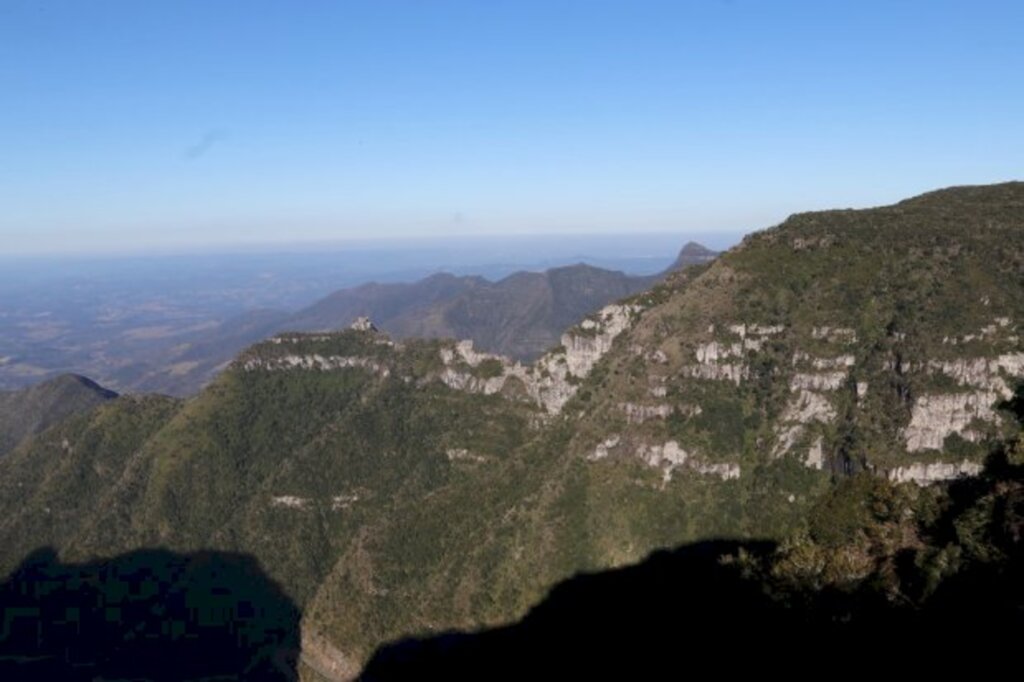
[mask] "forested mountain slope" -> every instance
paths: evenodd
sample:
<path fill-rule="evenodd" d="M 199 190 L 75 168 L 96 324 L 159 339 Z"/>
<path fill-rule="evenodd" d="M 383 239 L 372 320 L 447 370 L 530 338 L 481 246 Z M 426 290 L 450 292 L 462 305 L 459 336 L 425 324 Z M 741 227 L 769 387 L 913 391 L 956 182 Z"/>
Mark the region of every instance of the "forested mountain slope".
<path fill-rule="evenodd" d="M 281 335 L 250 348 L 195 399 L 122 398 L 55 426 L 0 461 L 0 538 L 3 568 L 10 571 L 35 546 L 52 545 L 64 561 L 83 561 L 154 545 L 183 553 L 204 549 L 252 554 L 302 612 L 302 670 L 308 678 L 353 676 L 380 645 L 405 637 L 503 624 L 523 616 L 553 585 L 581 571 L 605 570 L 640 561 L 656 549 L 716 538 L 782 541 L 793 563 L 778 570 L 808 584 L 856 584 L 871 577 L 872 551 L 856 542 L 877 532 L 861 511 L 877 502 L 923 515 L 931 498 L 917 486 L 978 474 L 986 457 L 1014 443 L 1019 429 L 1013 393 L 1024 375 L 1024 183 L 939 191 L 884 208 L 800 214 L 753 236 L 711 263 L 681 271 L 653 288 L 602 309 L 562 336 L 558 347 L 528 365 L 476 351 L 472 344 L 441 340 L 396 341 L 366 326 L 337 333 Z M 880 524 L 904 540 L 901 512 Z M 959 565 L 947 557 L 936 563 L 940 583 Z M 822 570 L 802 573 L 806 555 Z"/>

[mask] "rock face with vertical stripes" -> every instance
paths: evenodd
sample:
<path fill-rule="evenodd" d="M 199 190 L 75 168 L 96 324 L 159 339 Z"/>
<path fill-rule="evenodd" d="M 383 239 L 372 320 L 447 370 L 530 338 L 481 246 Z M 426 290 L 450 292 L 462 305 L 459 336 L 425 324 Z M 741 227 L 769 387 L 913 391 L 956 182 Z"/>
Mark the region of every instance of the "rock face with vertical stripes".
<path fill-rule="evenodd" d="M 511 380 L 521 385 L 531 399 L 551 414 L 557 414 L 575 393 L 580 382 L 587 377 L 593 367 L 611 348 L 616 338 L 627 329 L 636 310 L 633 306 L 616 304 L 605 307 L 562 335 L 560 346 L 543 356 L 532 365 L 525 365 L 497 355 L 476 352 L 471 341 L 460 341 L 452 348 L 442 348 L 441 356 L 446 368 L 442 376 L 443 382 L 454 388 L 487 394 L 500 393 Z M 484 377 L 473 374 L 472 370 L 480 367 L 488 362 L 490 369 Z M 467 371 L 460 372 L 456 366 L 461 363 L 468 367 Z"/>

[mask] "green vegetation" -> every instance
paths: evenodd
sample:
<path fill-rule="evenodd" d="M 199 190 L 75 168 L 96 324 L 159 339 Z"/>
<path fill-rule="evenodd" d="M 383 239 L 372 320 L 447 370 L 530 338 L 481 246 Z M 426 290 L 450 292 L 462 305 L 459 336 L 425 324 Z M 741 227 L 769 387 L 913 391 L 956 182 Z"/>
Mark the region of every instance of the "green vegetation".
<path fill-rule="evenodd" d="M 1014 400 L 943 440 L 947 451 L 906 449 L 906 431 L 919 396 L 975 390 L 927 363 L 985 359 L 1021 352 L 1020 321 L 1024 320 L 1024 185 L 953 191 L 879 209 L 798 215 L 776 228 L 757 234 L 712 264 L 684 271 L 631 301 L 644 309 L 589 376 L 566 382 L 578 391 L 559 416 L 530 403 L 520 382 L 490 397 L 451 389 L 439 380 L 446 341 L 393 342 L 372 332 L 296 335 L 254 346 L 195 399 L 122 398 L 50 427 L 0 460 L 0 566 L 8 571 L 38 545 L 53 545 L 63 560 L 81 561 L 157 545 L 179 553 L 205 549 L 249 552 L 303 611 L 303 626 L 361 662 L 381 643 L 405 636 L 502 623 L 520 617 L 556 583 L 575 574 L 638 562 L 658 548 L 711 538 L 759 538 L 783 541 L 777 554 L 737 558 L 779 599 L 801 600 L 809 590 L 871 590 L 911 603 L 932 598 L 946 581 L 1011 556 L 1019 523 L 1021 446 Z M 979 462 L 996 449 L 1004 462 L 977 481 L 941 489 L 889 483 L 886 472 L 912 464 Z M 500 366 L 489 359 L 470 369 L 479 379 L 499 376 Z M 649 455 L 674 441 L 673 462 Z M 800 387 L 827 378 L 830 388 Z"/>
<path fill-rule="evenodd" d="M 71 416 L 87 412 L 106 401 L 113 399 L 116 394 L 103 388 L 86 378 L 74 375 L 64 375 L 29 388 L 16 391 L 0 392 L 0 457 L 13 450 L 21 443 L 45 430 L 51 426 Z"/>
<path fill-rule="evenodd" d="M 498 359 L 494 358 L 489 358 L 482 361 L 474 368 L 472 373 L 479 378 L 484 379 L 491 379 L 502 375 L 504 367 L 502 362 Z"/>
<path fill-rule="evenodd" d="M 179 401 L 161 397 L 122 397 L 108 402 L 86 414 L 69 418 L 18 448 L 0 461 L 0 546 L 4 547 L 0 571 L 10 570 L 30 551 L 48 545 L 67 551 L 73 546 L 84 542 L 83 557 L 103 556 L 117 550 L 118 544 L 108 544 L 107 532 L 126 532 L 131 518 L 138 510 L 128 505 L 121 505 L 112 495 L 125 474 L 138 466 L 137 453 L 179 409 Z M 104 508 L 115 527 L 106 528 L 96 524 L 96 513 Z M 85 538 L 95 533 L 100 541 Z"/>
<path fill-rule="evenodd" d="M 907 484 L 895 485 L 877 477 L 860 475 L 840 483 L 817 502 L 809 518 L 809 532 L 790 537 L 775 554 L 762 558 L 756 574 L 780 601 L 798 603 L 827 588 L 851 595 L 875 594 L 893 606 L 927 607 L 930 602 L 951 589 L 964 590 L 966 598 L 982 600 L 991 594 L 1001 601 L 996 604 L 979 603 L 974 606 L 1008 613 L 1021 606 L 1017 572 L 1024 557 L 1024 467 L 1009 464 L 1004 450 L 995 454 L 982 477 L 946 488 L 923 489 Z M 1022 448 L 1019 440 L 1008 445 L 1011 451 Z"/>

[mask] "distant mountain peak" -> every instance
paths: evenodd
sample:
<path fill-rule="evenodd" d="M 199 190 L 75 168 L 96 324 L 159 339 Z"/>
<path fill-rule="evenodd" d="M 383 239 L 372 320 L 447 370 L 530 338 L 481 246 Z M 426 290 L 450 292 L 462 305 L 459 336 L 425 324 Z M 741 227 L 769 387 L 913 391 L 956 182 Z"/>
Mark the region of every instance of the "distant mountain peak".
<path fill-rule="evenodd" d="M 102 399 L 112 399 L 118 397 L 118 393 L 102 386 L 88 377 L 79 374 L 71 373 L 64 373 L 37 386 L 41 387 L 50 386 L 56 388 L 64 387 L 73 388 L 81 388 L 92 392 Z"/>
<path fill-rule="evenodd" d="M 65 418 L 88 411 L 102 403 L 117 398 L 118 394 L 83 376 L 69 373 L 58 376 L 31 387 L 9 392 L 0 392 L 0 457 L 12 450 L 21 442 L 40 433 Z"/>
<path fill-rule="evenodd" d="M 689 241 L 683 246 L 674 262 L 668 269 L 670 271 L 675 271 L 689 266 L 708 262 L 716 258 L 719 254 L 698 243 L 693 241 Z"/>

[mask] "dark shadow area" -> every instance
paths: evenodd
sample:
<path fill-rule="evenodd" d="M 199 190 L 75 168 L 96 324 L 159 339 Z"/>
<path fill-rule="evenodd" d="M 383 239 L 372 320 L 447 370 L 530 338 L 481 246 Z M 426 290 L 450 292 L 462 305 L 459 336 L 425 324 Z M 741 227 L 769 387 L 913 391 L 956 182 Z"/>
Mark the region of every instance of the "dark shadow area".
<path fill-rule="evenodd" d="M 35 551 L 0 586 L 0 680 L 295 680 L 299 643 L 299 611 L 274 582 L 266 577 L 253 557 L 240 554 L 205 552 L 185 555 L 159 550 L 143 550 L 92 563 L 63 565 L 50 548 Z"/>
<path fill-rule="evenodd" d="M 1007 411 L 1015 416 L 1019 424 L 1024 425 L 1024 382 L 1020 382 L 1015 387 L 1011 397 L 1001 402 L 996 408 Z"/>
<path fill-rule="evenodd" d="M 722 560 L 743 550 L 749 556 L 769 556 L 775 545 L 763 542 L 708 541 L 654 554 L 639 565 L 569 579 L 557 587 L 519 623 L 475 633 L 451 633 L 394 643 L 379 649 L 363 671 L 362 680 L 429 679 L 662 679 L 694 675 L 779 672 L 817 675 L 855 668 L 866 671 L 889 660 L 922 668 L 942 667 L 952 651 L 958 657 L 983 650 L 989 661 L 1000 652 L 997 642 L 1015 638 L 1014 652 L 1024 631 L 1020 555 L 998 567 L 970 573 L 942 587 L 923 608 L 895 604 L 868 584 L 854 591 L 773 592 L 763 578 L 750 578 L 742 561 Z"/>

